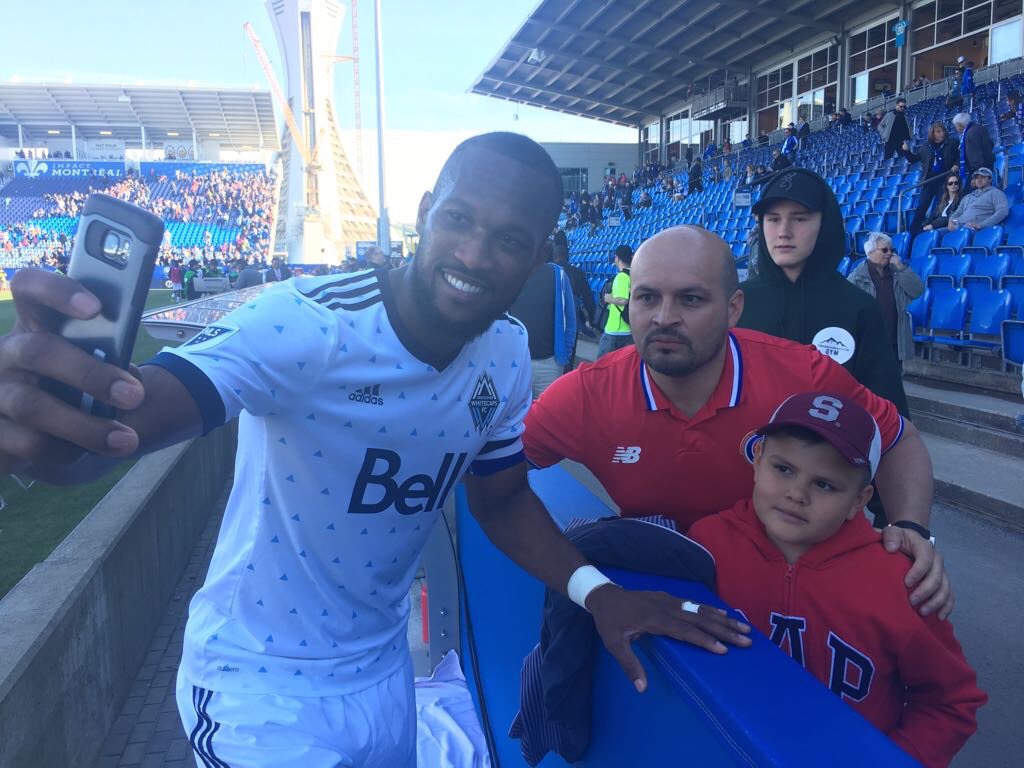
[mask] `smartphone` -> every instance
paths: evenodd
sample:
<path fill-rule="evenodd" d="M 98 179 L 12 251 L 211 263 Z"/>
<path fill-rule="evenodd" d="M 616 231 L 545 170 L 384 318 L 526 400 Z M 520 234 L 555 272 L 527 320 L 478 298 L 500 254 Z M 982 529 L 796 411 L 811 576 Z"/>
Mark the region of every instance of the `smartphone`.
<path fill-rule="evenodd" d="M 66 340 L 100 360 L 124 369 L 128 368 L 151 281 L 155 263 L 164 234 L 164 224 L 159 217 L 136 206 L 106 195 L 92 193 L 85 202 L 69 264 L 68 276 L 98 297 L 102 308 L 100 314 L 89 320 L 61 317 L 54 331 Z M 93 415 L 108 418 L 113 416 L 113 408 L 70 386 L 49 381 L 47 389 L 57 397 Z"/>

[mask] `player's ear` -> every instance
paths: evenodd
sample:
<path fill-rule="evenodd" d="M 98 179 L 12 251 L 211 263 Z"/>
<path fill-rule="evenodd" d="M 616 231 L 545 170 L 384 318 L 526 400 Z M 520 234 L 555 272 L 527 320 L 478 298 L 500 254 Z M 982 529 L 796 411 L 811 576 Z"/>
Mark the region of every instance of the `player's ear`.
<path fill-rule="evenodd" d="M 422 236 L 424 232 L 427 216 L 434 203 L 433 193 L 430 191 L 425 191 L 419 204 L 417 213 L 416 228 L 417 233 Z"/>

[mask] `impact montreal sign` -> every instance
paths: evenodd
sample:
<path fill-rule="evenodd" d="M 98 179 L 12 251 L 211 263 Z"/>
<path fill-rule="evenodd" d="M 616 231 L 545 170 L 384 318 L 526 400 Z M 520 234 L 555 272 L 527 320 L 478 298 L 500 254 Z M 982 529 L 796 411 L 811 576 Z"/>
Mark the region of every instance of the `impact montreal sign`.
<path fill-rule="evenodd" d="M 68 178 L 91 177 L 123 178 L 125 174 L 124 164 L 120 162 L 86 161 L 38 159 L 34 160 L 15 160 L 14 165 L 15 177 L 34 178 Z"/>

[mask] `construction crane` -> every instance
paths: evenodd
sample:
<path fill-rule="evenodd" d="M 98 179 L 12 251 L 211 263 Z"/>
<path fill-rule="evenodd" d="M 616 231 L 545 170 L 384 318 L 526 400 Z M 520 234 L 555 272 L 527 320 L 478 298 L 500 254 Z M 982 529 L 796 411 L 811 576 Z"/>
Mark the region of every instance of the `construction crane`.
<path fill-rule="evenodd" d="M 360 63 L 358 17 L 358 0 L 351 0 L 350 11 L 352 34 L 352 56 L 332 55 L 328 57 L 333 63 L 346 62 L 351 62 L 353 66 L 354 125 L 356 140 L 356 162 L 358 179 L 363 180 L 363 146 L 361 106 Z"/>
<path fill-rule="evenodd" d="M 259 38 L 249 22 L 244 22 L 243 28 L 252 43 L 261 66 L 266 76 L 274 96 L 281 110 L 293 143 L 303 158 L 306 175 L 306 209 L 319 212 L 319 201 L 317 175 L 319 168 L 317 160 L 321 143 L 319 135 L 311 151 L 309 143 L 299 128 L 287 99 L 274 73 L 273 68 Z"/>

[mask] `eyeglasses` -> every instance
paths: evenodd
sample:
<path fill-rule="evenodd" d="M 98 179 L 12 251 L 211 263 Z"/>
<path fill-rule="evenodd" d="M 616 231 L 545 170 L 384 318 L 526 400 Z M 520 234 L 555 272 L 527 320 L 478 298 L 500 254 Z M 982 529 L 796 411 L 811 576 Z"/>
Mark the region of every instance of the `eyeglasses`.
<path fill-rule="evenodd" d="M 882 248 L 878 248 L 877 250 L 884 253 L 895 253 L 895 249 L 888 247 L 884 247 Z"/>
<path fill-rule="evenodd" d="M 951 182 L 947 182 L 947 186 L 950 187 L 958 187 L 960 186 L 960 182 L 956 181 L 949 181 Z"/>

